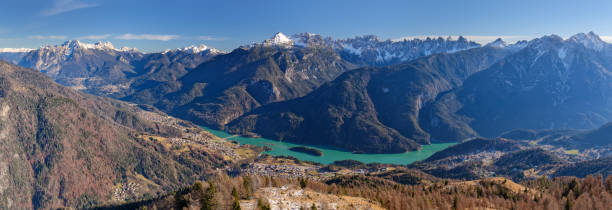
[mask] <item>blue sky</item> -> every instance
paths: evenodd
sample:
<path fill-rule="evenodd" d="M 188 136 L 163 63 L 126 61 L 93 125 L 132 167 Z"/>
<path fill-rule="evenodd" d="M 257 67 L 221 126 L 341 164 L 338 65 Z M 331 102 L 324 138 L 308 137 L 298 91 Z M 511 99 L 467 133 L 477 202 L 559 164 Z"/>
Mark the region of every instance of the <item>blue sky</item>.
<path fill-rule="evenodd" d="M 24 47 L 33 48 L 46 44 L 57 44 L 69 39 L 79 39 L 89 43 L 100 40 L 111 41 L 116 47 L 125 46 L 134 47 L 148 52 L 197 44 L 203 44 L 226 50 L 268 38 L 278 31 L 288 34 L 310 32 L 338 38 L 352 37 L 357 35 L 374 34 L 384 39 L 396 39 L 408 37 L 464 35 L 482 43 L 500 36 L 512 41 L 550 34 L 557 34 L 564 37 L 580 32 L 593 31 L 607 39 L 612 41 L 612 1 L 578 1 L 470 0 L 369 1 L 351 0 L 302 1 L 286 0 L 247 0 L 241 1 L 233 0 L 201 1 L 191 0 L 3 0 L 0 9 L 0 47 Z"/>

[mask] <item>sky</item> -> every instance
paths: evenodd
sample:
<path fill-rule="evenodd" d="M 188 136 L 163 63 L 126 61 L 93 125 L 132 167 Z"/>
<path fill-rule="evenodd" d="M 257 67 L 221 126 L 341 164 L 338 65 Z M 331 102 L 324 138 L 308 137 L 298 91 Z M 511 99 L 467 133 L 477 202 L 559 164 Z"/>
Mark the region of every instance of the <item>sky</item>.
<path fill-rule="evenodd" d="M 576 33 L 593 31 L 608 41 L 612 41 L 612 1 L 598 0 L 564 1 L 538 0 L 405 0 L 401 1 L 379 0 L 375 1 L 349 0 L 308 0 L 304 1 L 290 0 L 131 0 L 2 0 L 0 8 L 0 48 L 35 48 L 48 44 L 60 44 L 68 40 L 77 39 L 85 42 L 110 41 L 117 47 L 125 46 L 134 47 L 146 52 L 203 44 L 223 50 L 230 50 L 242 45 L 258 42 L 271 37 L 275 32 L 282 32 L 289 35 L 294 33 L 309 32 L 335 38 L 347 38 L 363 35 L 373 34 L 383 39 L 395 40 L 414 37 L 461 35 L 478 42 L 489 42 L 500 36 L 510 42 L 552 34 L 568 37 Z"/>

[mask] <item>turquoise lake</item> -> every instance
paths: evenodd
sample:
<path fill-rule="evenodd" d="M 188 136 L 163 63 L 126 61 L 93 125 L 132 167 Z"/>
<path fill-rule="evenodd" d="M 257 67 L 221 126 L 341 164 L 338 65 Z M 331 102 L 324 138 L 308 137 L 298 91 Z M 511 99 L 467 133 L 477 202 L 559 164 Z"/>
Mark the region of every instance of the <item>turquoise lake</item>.
<path fill-rule="evenodd" d="M 350 152 L 322 147 L 321 146 L 305 145 L 283 142 L 262 138 L 252 138 L 237 136 L 221 131 L 208 128 L 203 126 L 201 127 L 218 137 L 239 142 L 241 144 L 245 144 L 259 146 L 266 146 L 272 149 L 270 151 L 266 151 L 263 153 L 275 156 L 291 156 L 304 161 L 310 161 L 327 164 L 340 160 L 356 160 L 365 163 L 381 163 L 400 164 L 404 165 L 412 163 L 416 161 L 423 160 L 427 158 L 436 152 L 444 149 L 457 143 L 436 143 L 422 146 L 421 150 L 417 151 L 412 151 L 404 153 L 394 154 L 354 154 Z M 303 153 L 291 151 L 289 148 L 297 146 L 305 146 L 317 149 L 323 152 L 323 156 L 315 156 Z"/>

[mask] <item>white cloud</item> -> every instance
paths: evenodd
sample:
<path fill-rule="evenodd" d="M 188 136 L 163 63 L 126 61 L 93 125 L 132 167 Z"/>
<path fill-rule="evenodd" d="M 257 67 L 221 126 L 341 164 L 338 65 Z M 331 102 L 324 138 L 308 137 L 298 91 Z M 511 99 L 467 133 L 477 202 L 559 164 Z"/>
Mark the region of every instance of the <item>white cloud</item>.
<path fill-rule="evenodd" d="M 116 39 L 129 40 L 150 40 L 163 41 L 167 41 L 179 38 L 181 36 L 175 35 L 165 35 L 145 34 L 124 34 L 115 37 Z"/>
<path fill-rule="evenodd" d="M 513 43 L 517 41 L 524 40 L 528 40 L 533 38 L 535 37 L 529 36 L 525 36 L 503 35 L 495 36 L 481 35 L 464 35 L 465 38 L 471 41 L 473 41 L 481 44 L 485 44 L 493 41 L 497 39 L 497 38 L 501 38 L 505 41 L 509 43 Z M 402 37 L 395 39 L 392 40 L 395 41 L 401 41 L 405 39 L 425 39 L 428 37 L 435 38 L 442 37 L 444 38 L 449 37 L 449 35 L 421 35 L 419 36 L 410 36 Z M 456 39 L 460 36 L 456 35 L 450 35 L 451 39 Z"/>
<path fill-rule="evenodd" d="M 67 36 L 51 35 L 46 36 L 40 35 L 33 35 L 35 36 L 30 36 L 27 38 L 32 39 L 46 40 L 57 39 L 55 40 L 67 39 Z"/>
<path fill-rule="evenodd" d="M 610 43 L 612 43 L 612 36 L 598 36 L 604 41 Z"/>
<path fill-rule="evenodd" d="M 223 37 L 206 36 L 200 36 L 196 38 L 196 40 L 209 41 L 216 41 L 227 40 L 227 38 Z"/>
<path fill-rule="evenodd" d="M 112 36 L 109 34 L 104 34 L 102 35 L 90 35 L 78 37 L 75 39 L 82 40 L 97 40 L 106 39 Z"/>
<path fill-rule="evenodd" d="M 28 52 L 33 50 L 34 49 L 28 48 L 0 48 L 0 52 Z"/>
<path fill-rule="evenodd" d="M 50 16 L 57 15 L 62 13 L 80 9 L 82 9 L 100 6 L 99 5 L 94 3 L 86 3 L 80 0 L 54 0 L 53 5 L 53 6 L 40 12 L 44 16 Z"/>

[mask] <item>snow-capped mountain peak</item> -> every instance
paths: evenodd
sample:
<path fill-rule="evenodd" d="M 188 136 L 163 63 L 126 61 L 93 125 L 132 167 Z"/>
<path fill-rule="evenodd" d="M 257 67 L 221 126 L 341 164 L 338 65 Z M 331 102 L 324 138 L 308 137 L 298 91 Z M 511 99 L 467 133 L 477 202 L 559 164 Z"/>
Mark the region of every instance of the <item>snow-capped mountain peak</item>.
<path fill-rule="evenodd" d="M 280 32 L 277 32 L 272 38 L 267 40 L 264 42 L 265 44 L 278 45 L 292 45 L 293 43 L 293 41 L 284 34 Z"/>
<path fill-rule="evenodd" d="M 211 54 L 220 54 L 224 53 L 223 51 L 213 48 L 211 48 L 203 44 L 199 44 L 201 45 L 193 45 L 181 48 L 175 49 L 174 50 L 168 49 L 162 52 L 162 54 L 165 54 L 171 52 L 175 52 L 179 51 L 188 53 L 195 54 L 205 52 Z"/>
<path fill-rule="evenodd" d="M 500 38 L 496 39 L 495 41 L 491 42 L 486 45 L 487 46 L 495 48 L 503 48 L 507 46 L 508 46 L 507 43 Z"/>
<path fill-rule="evenodd" d="M 105 50 L 116 50 L 112 43 L 110 42 L 102 42 L 100 41 L 93 44 L 87 43 L 80 43 L 80 46 L 86 49 L 90 49 Z"/>
<path fill-rule="evenodd" d="M 601 50 L 605 47 L 606 47 L 607 43 L 603 41 L 600 37 L 593 32 L 592 31 L 586 34 L 584 33 L 579 33 L 569 38 L 568 40 L 577 43 L 579 43 L 588 48 L 596 50 Z"/>

